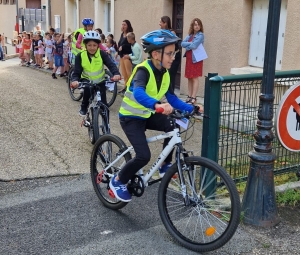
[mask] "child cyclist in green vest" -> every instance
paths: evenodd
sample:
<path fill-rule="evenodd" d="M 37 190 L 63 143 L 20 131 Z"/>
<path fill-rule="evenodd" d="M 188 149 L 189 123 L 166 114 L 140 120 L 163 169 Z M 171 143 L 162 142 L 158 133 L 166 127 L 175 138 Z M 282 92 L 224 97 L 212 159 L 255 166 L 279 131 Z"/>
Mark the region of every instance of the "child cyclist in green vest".
<path fill-rule="evenodd" d="M 170 87 L 170 77 L 168 71 L 175 57 L 175 45 L 180 39 L 170 31 L 166 30 L 156 30 L 144 35 L 141 39 L 144 52 L 149 54 L 149 59 L 136 66 L 127 83 L 127 88 L 119 113 L 120 123 L 128 139 L 135 150 L 136 156 L 125 164 L 119 173 L 112 178 L 109 185 L 115 196 L 121 201 L 128 202 L 131 200 L 131 195 L 127 189 L 127 183 L 135 173 L 149 162 L 151 156 L 149 148 L 146 140 L 145 131 L 147 129 L 168 132 L 174 129 L 167 117 L 173 110 L 173 107 L 177 109 L 192 112 L 194 106 L 183 102 L 176 96 Z M 161 178 L 171 165 L 172 156 L 171 152 L 159 170 Z M 158 107 L 163 109 L 162 114 L 152 114 Z M 160 103 L 162 96 L 166 96 L 168 103 Z M 170 139 L 165 139 L 163 147 L 167 145 Z"/>
<path fill-rule="evenodd" d="M 75 31 L 73 35 L 72 44 L 71 50 L 74 56 L 78 56 L 76 55 L 81 52 L 84 49 L 83 36 L 85 32 L 93 30 L 94 22 L 92 19 L 88 18 L 84 18 L 82 21 L 83 28 L 80 28 Z"/>
<path fill-rule="evenodd" d="M 99 49 L 100 35 L 95 31 L 89 31 L 84 34 L 83 38 L 83 42 L 85 46 L 86 50 L 83 51 L 76 56 L 75 61 L 74 71 L 71 78 L 71 87 L 76 88 L 79 86 L 78 82 L 81 80 L 86 80 L 91 81 L 95 84 L 99 83 L 105 79 L 105 75 L 104 64 L 113 75 L 112 80 L 117 81 L 121 79 L 120 74 L 116 66 L 106 52 Z M 82 104 L 79 113 L 80 116 L 86 116 L 87 110 L 89 104 L 90 92 L 89 87 L 84 89 Z M 104 83 L 100 88 L 101 96 L 101 102 L 107 105 L 106 94 L 106 88 Z"/>

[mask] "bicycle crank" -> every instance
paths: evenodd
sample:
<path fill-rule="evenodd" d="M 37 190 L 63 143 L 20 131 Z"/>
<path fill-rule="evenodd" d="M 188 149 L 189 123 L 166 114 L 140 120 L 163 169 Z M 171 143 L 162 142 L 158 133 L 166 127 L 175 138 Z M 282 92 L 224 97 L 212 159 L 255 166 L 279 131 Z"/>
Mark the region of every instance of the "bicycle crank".
<path fill-rule="evenodd" d="M 135 175 L 134 175 L 129 182 L 127 187 L 129 192 L 133 195 L 137 197 L 141 197 L 143 195 L 145 187 L 144 182 L 141 176 Z"/>

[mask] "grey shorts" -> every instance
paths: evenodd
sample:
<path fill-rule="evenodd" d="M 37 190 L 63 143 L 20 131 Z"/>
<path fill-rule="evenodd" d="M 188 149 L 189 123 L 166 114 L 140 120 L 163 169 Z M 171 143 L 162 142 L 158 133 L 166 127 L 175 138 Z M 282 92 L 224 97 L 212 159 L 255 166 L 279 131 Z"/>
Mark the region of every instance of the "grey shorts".
<path fill-rule="evenodd" d="M 46 53 L 46 54 L 48 61 L 53 61 L 53 57 L 52 53 Z"/>

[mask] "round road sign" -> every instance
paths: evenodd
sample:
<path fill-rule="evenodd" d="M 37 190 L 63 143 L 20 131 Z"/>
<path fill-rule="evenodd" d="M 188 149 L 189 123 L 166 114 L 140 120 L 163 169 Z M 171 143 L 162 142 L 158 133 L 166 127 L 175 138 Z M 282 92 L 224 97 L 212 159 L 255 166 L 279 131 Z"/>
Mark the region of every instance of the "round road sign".
<path fill-rule="evenodd" d="M 280 102 L 278 108 L 276 116 L 275 126 L 276 134 L 281 144 L 287 149 L 291 151 L 300 151 L 300 83 L 293 86 L 285 93 Z"/>

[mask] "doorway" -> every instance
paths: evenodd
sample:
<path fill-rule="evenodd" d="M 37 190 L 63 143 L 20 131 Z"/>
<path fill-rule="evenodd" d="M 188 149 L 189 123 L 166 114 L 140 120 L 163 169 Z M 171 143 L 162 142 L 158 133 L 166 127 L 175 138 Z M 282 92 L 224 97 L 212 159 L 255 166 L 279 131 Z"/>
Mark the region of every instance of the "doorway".
<path fill-rule="evenodd" d="M 41 9 L 41 0 L 26 0 L 26 8 L 29 9 Z"/>
<path fill-rule="evenodd" d="M 252 19 L 251 30 L 250 42 L 249 55 L 249 65 L 259 67 L 263 67 L 264 63 L 264 58 L 266 37 L 268 14 L 269 0 L 254 0 L 253 5 Z M 286 25 L 287 11 L 287 0 L 282 0 L 281 6 L 279 30 L 278 41 L 277 55 L 276 62 L 276 70 L 281 70 L 284 42 L 285 29 Z"/>

